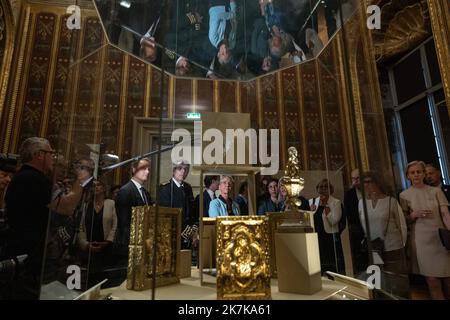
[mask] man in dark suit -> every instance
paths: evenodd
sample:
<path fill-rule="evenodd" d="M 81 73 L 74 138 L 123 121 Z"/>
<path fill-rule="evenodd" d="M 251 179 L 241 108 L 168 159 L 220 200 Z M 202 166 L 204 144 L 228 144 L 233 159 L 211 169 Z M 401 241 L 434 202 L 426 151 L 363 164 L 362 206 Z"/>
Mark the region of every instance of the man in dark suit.
<path fill-rule="evenodd" d="M 191 185 L 185 181 L 186 178 L 189 172 L 189 164 L 182 160 L 173 164 L 173 177 L 166 183 L 161 185 L 159 192 L 159 205 L 163 207 L 178 208 L 182 208 L 182 232 L 187 230 L 185 229 L 194 225 L 194 224 L 198 224 L 198 214 L 196 217 L 194 210 L 194 199 Z M 191 245 L 191 239 L 185 238 L 182 242 L 182 248 L 188 249 Z"/>
<path fill-rule="evenodd" d="M 210 202 L 216 198 L 215 192 L 218 189 L 220 177 L 218 176 L 205 176 L 204 181 L 205 189 L 203 192 L 203 215 L 204 217 L 208 217 L 209 206 Z M 199 205 L 200 197 L 198 194 L 195 199 L 195 208 L 194 212 L 199 216 L 200 212 L 200 207 Z"/>
<path fill-rule="evenodd" d="M 49 214 L 49 207 L 52 191 L 52 185 L 49 175 L 52 171 L 55 163 L 55 152 L 51 147 L 49 142 L 45 139 L 37 137 L 33 137 L 25 140 L 22 144 L 20 150 L 20 157 L 23 165 L 10 182 L 5 197 L 6 209 L 9 227 L 6 243 L 6 258 L 14 258 L 20 255 L 27 255 L 23 271 L 20 275 L 13 280 L 10 299 L 38 299 L 40 294 L 41 275 Z"/>
<path fill-rule="evenodd" d="M 426 183 L 430 185 L 431 186 L 441 188 L 445 195 L 448 201 L 450 201 L 450 186 L 448 185 L 443 185 L 442 180 L 441 173 L 439 168 L 433 164 L 427 164 L 426 167 Z"/>
<path fill-rule="evenodd" d="M 363 240 L 365 236 L 359 216 L 358 203 L 361 198 L 360 183 L 360 175 L 358 169 L 355 169 L 351 172 L 352 186 L 345 194 L 344 199 L 344 212 L 348 222 L 353 265 L 353 271 L 355 276 L 366 271 L 368 263 L 368 252 Z"/>
<path fill-rule="evenodd" d="M 132 177 L 130 181 L 119 189 L 116 199 L 116 210 L 118 221 L 117 227 L 116 244 L 119 250 L 118 254 L 122 260 L 124 259 L 123 263 L 126 263 L 128 254 L 128 247 L 130 236 L 130 232 L 132 208 L 136 206 L 151 205 L 153 204 L 150 195 L 143 185 L 148 179 L 151 164 L 149 158 L 144 158 L 138 161 L 137 161 L 132 164 Z"/>
<path fill-rule="evenodd" d="M 245 181 L 240 184 L 239 189 L 239 193 L 235 200 L 235 201 L 239 206 L 241 216 L 242 215 L 247 215 L 249 214 L 248 209 L 248 183 L 249 182 Z"/>

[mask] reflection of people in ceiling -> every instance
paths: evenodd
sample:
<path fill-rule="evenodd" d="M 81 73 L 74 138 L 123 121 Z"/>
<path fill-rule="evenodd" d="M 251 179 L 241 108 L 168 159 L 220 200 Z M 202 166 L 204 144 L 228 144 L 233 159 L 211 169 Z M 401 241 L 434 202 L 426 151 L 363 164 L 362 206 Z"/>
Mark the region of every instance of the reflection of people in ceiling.
<path fill-rule="evenodd" d="M 177 0 L 172 5 L 169 26 L 169 32 L 165 35 L 166 46 L 175 53 L 174 61 L 168 64 L 169 69 L 175 66 L 175 74 L 182 76 L 204 76 L 206 72 L 200 68 L 196 67 L 192 62 L 195 62 L 207 68 L 211 59 L 214 54 L 214 49 L 208 40 L 208 7 L 205 1 L 197 0 Z"/>

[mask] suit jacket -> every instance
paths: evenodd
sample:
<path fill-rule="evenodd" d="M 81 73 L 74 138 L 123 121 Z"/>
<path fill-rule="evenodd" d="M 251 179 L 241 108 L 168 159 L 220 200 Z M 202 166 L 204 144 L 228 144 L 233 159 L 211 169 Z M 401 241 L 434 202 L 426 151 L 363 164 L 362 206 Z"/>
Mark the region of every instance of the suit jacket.
<path fill-rule="evenodd" d="M 238 196 L 235 200 L 235 201 L 238 205 L 240 210 L 240 214 L 243 215 L 247 215 L 249 214 L 248 209 L 248 199 L 247 202 L 246 202 L 243 196 L 239 195 Z"/>
<path fill-rule="evenodd" d="M 196 217 L 194 210 L 194 200 L 192 188 L 190 184 L 186 182 L 184 182 L 182 187 L 178 187 L 175 183 L 172 178 L 168 182 L 160 186 L 159 195 L 159 205 L 164 207 L 177 208 L 182 208 L 182 231 L 188 225 L 198 223 L 198 214 Z"/>
<path fill-rule="evenodd" d="M 115 238 L 117 226 L 117 217 L 116 212 L 115 205 L 114 201 L 109 199 L 105 199 L 103 209 L 103 227 L 104 237 L 105 241 L 113 242 Z M 81 221 L 80 228 L 80 232 L 78 235 L 78 239 L 79 243 L 82 248 L 86 249 L 90 241 L 87 238 L 85 222 L 86 214 L 83 214 Z"/>
<path fill-rule="evenodd" d="M 137 206 L 141 206 L 145 205 L 145 203 L 141 196 L 140 192 L 131 180 L 128 183 L 121 187 L 117 195 L 116 199 L 117 227 L 117 231 L 116 242 L 121 245 L 127 248 L 129 242 L 130 232 L 131 219 L 132 207 Z M 146 194 L 149 204 L 153 204 L 153 203 L 147 190 Z"/>
<path fill-rule="evenodd" d="M 206 189 L 205 189 L 203 193 L 203 217 L 208 217 L 209 205 L 212 200 L 209 194 Z M 200 213 L 199 200 L 200 202 L 200 197 L 198 194 L 195 199 L 194 210 L 194 212 L 198 217 Z"/>

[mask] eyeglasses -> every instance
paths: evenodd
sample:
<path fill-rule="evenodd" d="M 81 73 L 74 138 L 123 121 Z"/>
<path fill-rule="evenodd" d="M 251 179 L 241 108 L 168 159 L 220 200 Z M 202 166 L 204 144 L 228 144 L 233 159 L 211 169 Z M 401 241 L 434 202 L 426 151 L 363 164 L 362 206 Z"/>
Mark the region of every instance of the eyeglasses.
<path fill-rule="evenodd" d="M 51 154 L 53 158 L 57 158 L 57 152 L 54 150 L 47 150 L 41 149 L 40 151 L 42 152 Z"/>
<path fill-rule="evenodd" d="M 88 166 L 82 165 L 75 165 L 75 169 L 86 170 L 92 170 L 92 168 Z"/>

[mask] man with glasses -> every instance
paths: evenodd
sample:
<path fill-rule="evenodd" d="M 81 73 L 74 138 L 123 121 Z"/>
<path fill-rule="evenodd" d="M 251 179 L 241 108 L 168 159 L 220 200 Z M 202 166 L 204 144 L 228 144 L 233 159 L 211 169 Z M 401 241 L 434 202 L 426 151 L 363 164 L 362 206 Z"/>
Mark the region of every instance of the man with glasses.
<path fill-rule="evenodd" d="M 52 192 L 52 184 L 49 176 L 53 169 L 55 162 L 55 152 L 51 147 L 48 140 L 38 137 L 32 137 L 25 140 L 20 147 L 20 157 L 22 165 L 9 184 L 5 198 L 7 217 L 10 230 L 7 240 L 6 254 L 10 259 L 21 255 L 27 255 L 23 274 L 17 278 L 11 289 L 11 299 L 38 299 L 40 291 L 41 273 L 49 212 L 49 208 Z"/>

